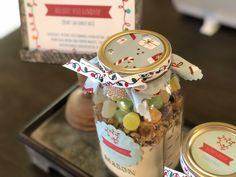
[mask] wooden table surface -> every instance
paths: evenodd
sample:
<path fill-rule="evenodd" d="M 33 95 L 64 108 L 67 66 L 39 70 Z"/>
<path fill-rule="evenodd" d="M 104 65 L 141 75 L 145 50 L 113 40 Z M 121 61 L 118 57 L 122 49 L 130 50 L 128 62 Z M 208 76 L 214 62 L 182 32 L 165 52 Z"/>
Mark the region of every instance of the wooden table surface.
<path fill-rule="evenodd" d="M 236 73 L 236 30 L 224 27 L 221 28 L 219 32 L 212 37 L 205 37 L 198 32 L 203 20 L 187 17 L 176 12 L 170 1 L 162 0 L 149 0 L 144 2 L 144 8 L 143 29 L 152 30 L 160 33 L 167 37 L 171 43 L 173 48 L 173 52 L 180 55 L 189 61 L 196 64 L 203 70 L 204 78 L 200 81 L 190 82 L 182 80 L 182 84 L 185 95 L 185 102 L 184 117 L 189 123 L 197 124 L 209 121 L 223 121 L 236 125 L 236 120 L 234 112 L 236 109 L 236 85 L 235 81 Z M 0 176 L 9 177 L 37 177 L 48 176 L 38 169 L 31 165 L 23 145 L 16 140 L 17 133 L 22 129 L 25 124 L 31 120 L 38 113 L 60 95 L 69 87 L 76 82 L 76 78 L 75 74 L 57 65 L 39 64 L 20 62 L 19 55 L 19 50 L 21 46 L 20 35 L 19 30 L 0 40 L 0 114 Z"/>

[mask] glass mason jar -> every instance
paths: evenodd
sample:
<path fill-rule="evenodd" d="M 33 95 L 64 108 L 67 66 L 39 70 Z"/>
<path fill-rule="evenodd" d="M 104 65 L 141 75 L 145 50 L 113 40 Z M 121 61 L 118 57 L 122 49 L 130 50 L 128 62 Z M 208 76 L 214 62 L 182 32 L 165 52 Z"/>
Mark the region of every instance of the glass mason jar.
<path fill-rule="evenodd" d="M 163 176 L 164 165 L 174 169 L 179 162 L 181 138 L 182 115 L 183 105 L 183 98 L 178 76 L 170 70 L 169 60 L 171 56 L 171 48 L 168 42 L 163 36 L 145 31 L 129 31 L 113 36 L 106 41 L 104 43 L 100 49 L 98 57 L 101 65 L 107 70 L 119 73 L 122 77 L 144 73 L 143 79 L 145 82 L 145 90 L 142 85 L 132 88 L 126 88 L 128 85 L 118 87 L 110 84 L 100 85 L 93 99 L 95 105 L 94 108 L 97 129 L 101 147 L 102 156 L 107 167 L 117 175 L 123 177 L 136 176 L 144 177 Z M 159 71 L 159 73 L 149 73 L 149 72 Z M 152 66 L 156 65 L 153 71 Z M 135 149 L 133 153 L 132 149 Z"/>
<path fill-rule="evenodd" d="M 101 149 L 102 157 L 107 167 L 118 176 L 123 177 L 163 177 L 164 166 L 175 168 L 179 162 L 181 138 L 183 103 L 183 98 L 179 81 L 178 75 L 187 80 L 193 80 L 200 79 L 202 75 L 201 71 L 197 66 L 193 65 L 182 58 L 172 53 L 170 44 L 164 36 L 154 32 L 142 30 L 131 30 L 115 34 L 110 37 L 101 45 L 97 57 L 88 62 L 84 60 L 76 61 L 70 61 L 64 66 L 88 77 L 84 86 L 84 91 L 93 92 L 94 112 L 98 137 Z"/>
<path fill-rule="evenodd" d="M 138 162 L 131 165 L 123 165 L 122 162 L 116 162 L 116 157 L 109 156 L 114 153 L 111 151 L 106 154 L 106 149 L 104 152 L 104 144 L 116 152 L 116 148 L 106 144 L 108 140 L 100 139 L 102 155 L 105 163 L 116 175 L 124 177 L 125 176 L 163 176 L 164 165 L 170 168 L 174 168 L 178 165 L 180 154 L 181 137 L 182 125 L 183 99 L 178 78 L 175 74 L 168 73 L 166 79 L 165 77 L 167 85 L 149 98 L 144 99 L 143 102 L 146 104 L 150 114 L 149 120 L 143 116 L 139 114 L 135 108 L 134 104 L 136 104 L 128 95 L 124 89 L 112 87 L 100 86 L 97 93 L 93 95 L 94 109 L 94 113 L 96 124 L 98 128 L 98 132 L 102 131 L 111 125 L 112 127 L 107 131 L 110 131 L 108 136 L 112 136 L 111 139 L 115 144 L 117 136 L 116 131 L 112 129 L 114 128 L 121 131 L 127 136 L 133 139 L 135 143 L 137 143 L 143 153 L 139 163 Z M 99 126 L 103 121 L 106 128 Z M 120 153 L 122 155 L 128 155 Z"/>

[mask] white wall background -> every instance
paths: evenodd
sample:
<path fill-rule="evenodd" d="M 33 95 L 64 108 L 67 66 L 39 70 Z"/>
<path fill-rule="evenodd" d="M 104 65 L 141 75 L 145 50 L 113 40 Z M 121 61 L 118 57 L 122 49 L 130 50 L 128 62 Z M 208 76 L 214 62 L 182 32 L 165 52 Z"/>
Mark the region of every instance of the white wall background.
<path fill-rule="evenodd" d="M 4 0 L 6 1 L 1 1 L 0 8 L 0 39 L 4 37 L 15 30 L 20 26 L 20 20 L 19 9 L 18 0 Z"/>

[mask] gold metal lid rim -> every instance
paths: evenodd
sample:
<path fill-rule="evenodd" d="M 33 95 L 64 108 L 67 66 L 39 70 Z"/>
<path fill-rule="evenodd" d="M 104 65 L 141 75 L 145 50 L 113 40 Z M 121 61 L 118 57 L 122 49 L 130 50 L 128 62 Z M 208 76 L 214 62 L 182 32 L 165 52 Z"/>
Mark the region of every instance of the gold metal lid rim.
<path fill-rule="evenodd" d="M 117 33 L 111 36 L 106 40 L 103 43 L 100 47 L 98 51 L 98 56 L 99 62 L 101 62 L 103 66 L 115 72 L 122 74 L 134 74 L 143 73 L 151 71 L 155 71 L 161 63 L 163 63 L 166 59 L 171 57 L 172 49 L 170 44 L 168 40 L 162 35 L 158 33 L 152 31 L 144 30 L 127 30 L 129 31 L 125 31 Z M 146 67 L 140 68 L 124 68 L 115 66 L 108 61 L 106 60 L 105 51 L 106 48 L 108 44 L 112 41 L 117 38 L 132 33 L 142 33 L 151 34 L 156 37 L 157 37 L 161 40 L 163 44 L 165 49 L 165 53 L 162 56 L 159 62 L 155 62 L 155 63 L 150 65 Z"/>
<path fill-rule="evenodd" d="M 236 132 L 236 127 L 232 125 L 227 123 L 217 122 L 209 122 L 197 126 L 192 129 L 185 138 L 185 139 L 183 142 L 181 151 L 183 159 L 183 160 L 193 174 L 195 174 L 200 177 L 215 177 L 216 174 L 213 174 L 209 172 L 207 172 L 201 168 L 195 163 L 191 154 L 190 151 L 189 151 L 193 142 L 198 136 L 210 129 L 214 127 L 223 128 Z M 224 175 L 218 175 L 218 177 L 232 177 L 232 175 L 235 175 L 236 177 L 236 173 L 232 173 L 234 174 Z"/>

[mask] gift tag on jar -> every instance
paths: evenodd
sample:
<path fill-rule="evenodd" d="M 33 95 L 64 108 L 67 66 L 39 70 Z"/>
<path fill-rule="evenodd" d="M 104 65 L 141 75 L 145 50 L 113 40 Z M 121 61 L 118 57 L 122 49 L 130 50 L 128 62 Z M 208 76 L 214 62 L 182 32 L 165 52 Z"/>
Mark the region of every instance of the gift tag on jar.
<path fill-rule="evenodd" d="M 141 147 L 139 144 L 135 143 L 133 139 L 125 134 L 124 132 L 120 130 L 115 128 L 114 126 L 106 124 L 105 122 L 101 122 L 97 121 L 96 124 L 97 131 L 99 140 L 102 147 L 103 152 L 106 156 L 108 158 L 124 166 L 133 166 L 137 164 L 141 161 L 143 152 L 142 153 Z"/>

